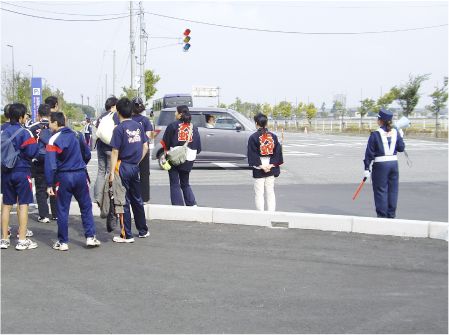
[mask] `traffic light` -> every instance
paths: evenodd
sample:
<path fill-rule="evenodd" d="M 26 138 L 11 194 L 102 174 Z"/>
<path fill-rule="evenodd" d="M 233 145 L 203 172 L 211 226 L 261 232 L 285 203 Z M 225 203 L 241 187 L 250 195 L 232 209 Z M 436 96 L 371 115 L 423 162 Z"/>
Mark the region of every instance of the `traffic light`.
<path fill-rule="evenodd" d="M 183 40 L 184 44 L 183 49 L 186 53 L 189 50 L 190 46 L 191 46 L 189 42 L 191 38 L 190 35 L 189 37 L 191 31 L 190 29 L 186 29 L 183 35 L 185 36 Z"/>

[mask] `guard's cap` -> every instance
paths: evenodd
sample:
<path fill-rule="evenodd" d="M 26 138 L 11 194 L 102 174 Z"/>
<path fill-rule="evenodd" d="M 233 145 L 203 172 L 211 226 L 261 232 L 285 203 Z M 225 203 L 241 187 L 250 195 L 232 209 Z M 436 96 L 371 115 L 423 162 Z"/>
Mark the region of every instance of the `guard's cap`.
<path fill-rule="evenodd" d="M 380 110 L 378 114 L 378 118 L 384 121 L 388 121 L 392 120 L 393 116 L 393 113 L 391 111 L 384 109 L 380 109 Z"/>

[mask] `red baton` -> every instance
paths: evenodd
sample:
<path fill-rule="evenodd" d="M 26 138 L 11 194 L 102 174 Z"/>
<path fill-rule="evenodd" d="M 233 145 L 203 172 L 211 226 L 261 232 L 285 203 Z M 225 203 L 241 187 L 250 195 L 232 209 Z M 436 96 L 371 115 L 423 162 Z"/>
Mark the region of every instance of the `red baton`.
<path fill-rule="evenodd" d="M 359 194 L 361 190 L 362 189 L 364 184 L 367 179 L 367 177 L 364 177 L 362 181 L 359 185 L 353 196 L 352 200 L 355 200 Z"/>

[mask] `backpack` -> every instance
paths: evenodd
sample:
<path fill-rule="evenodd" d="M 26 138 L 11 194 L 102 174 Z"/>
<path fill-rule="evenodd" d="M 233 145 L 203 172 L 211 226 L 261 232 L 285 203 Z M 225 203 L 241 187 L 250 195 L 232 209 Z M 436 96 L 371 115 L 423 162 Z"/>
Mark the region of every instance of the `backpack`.
<path fill-rule="evenodd" d="M 12 141 L 24 128 L 20 128 L 10 136 L 4 131 L 1 134 L 1 163 L 2 169 L 6 169 L 6 171 L 12 170 L 15 166 L 17 162 L 20 152 L 20 150 L 16 150 Z"/>
<path fill-rule="evenodd" d="M 52 133 L 50 129 L 46 128 L 42 128 L 39 134 L 39 142 L 43 143 L 45 145 L 39 145 L 39 149 L 38 153 L 37 158 L 40 163 L 43 163 L 45 160 L 46 151 L 46 147 L 48 143 L 50 138 L 52 137 Z"/>
<path fill-rule="evenodd" d="M 176 166 L 178 166 L 182 164 L 186 161 L 187 157 L 187 147 L 188 143 L 193 131 L 193 126 L 194 125 L 190 126 L 189 133 L 187 139 L 183 145 L 174 147 L 173 149 L 167 152 L 167 159 L 171 165 Z"/>
<path fill-rule="evenodd" d="M 97 138 L 98 138 L 104 143 L 109 145 L 111 141 L 114 128 L 115 128 L 115 123 L 113 118 L 114 114 L 114 112 L 110 112 L 110 113 L 106 115 L 100 120 L 96 133 Z"/>

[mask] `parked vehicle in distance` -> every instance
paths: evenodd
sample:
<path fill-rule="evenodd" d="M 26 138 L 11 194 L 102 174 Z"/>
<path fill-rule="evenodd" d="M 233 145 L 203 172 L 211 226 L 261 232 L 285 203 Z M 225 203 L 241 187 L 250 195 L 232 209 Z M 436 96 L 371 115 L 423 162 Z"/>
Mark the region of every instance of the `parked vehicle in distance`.
<path fill-rule="evenodd" d="M 201 140 L 202 151 L 197 156 L 196 163 L 227 162 L 242 164 L 247 164 L 247 147 L 248 139 L 256 129 L 254 124 L 240 113 L 234 110 L 219 108 L 211 108 L 193 107 L 189 109 L 192 116 L 192 121 L 194 125 L 198 127 Z M 166 108 L 161 111 L 155 126 L 155 134 L 154 148 L 152 152 L 152 160 L 158 160 L 160 167 L 163 150 L 161 142 L 166 126 L 174 121 L 176 108 Z M 206 128 L 206 116 L 213 115 L 216 121 L 214 128 Z"/>
<path fill-rule="evenodd" d="M 181 105 L 185 105 L 189 107 L 189 108 L 193 106 L 193 100 L 191 95 L 186 93 L 185 94 L 181 93 L 177 94 L 167 94 L 160 98 L 153 100 L 153 106 L 152 110 L 154 114 L 166 108 L 176 107 Z"/>

